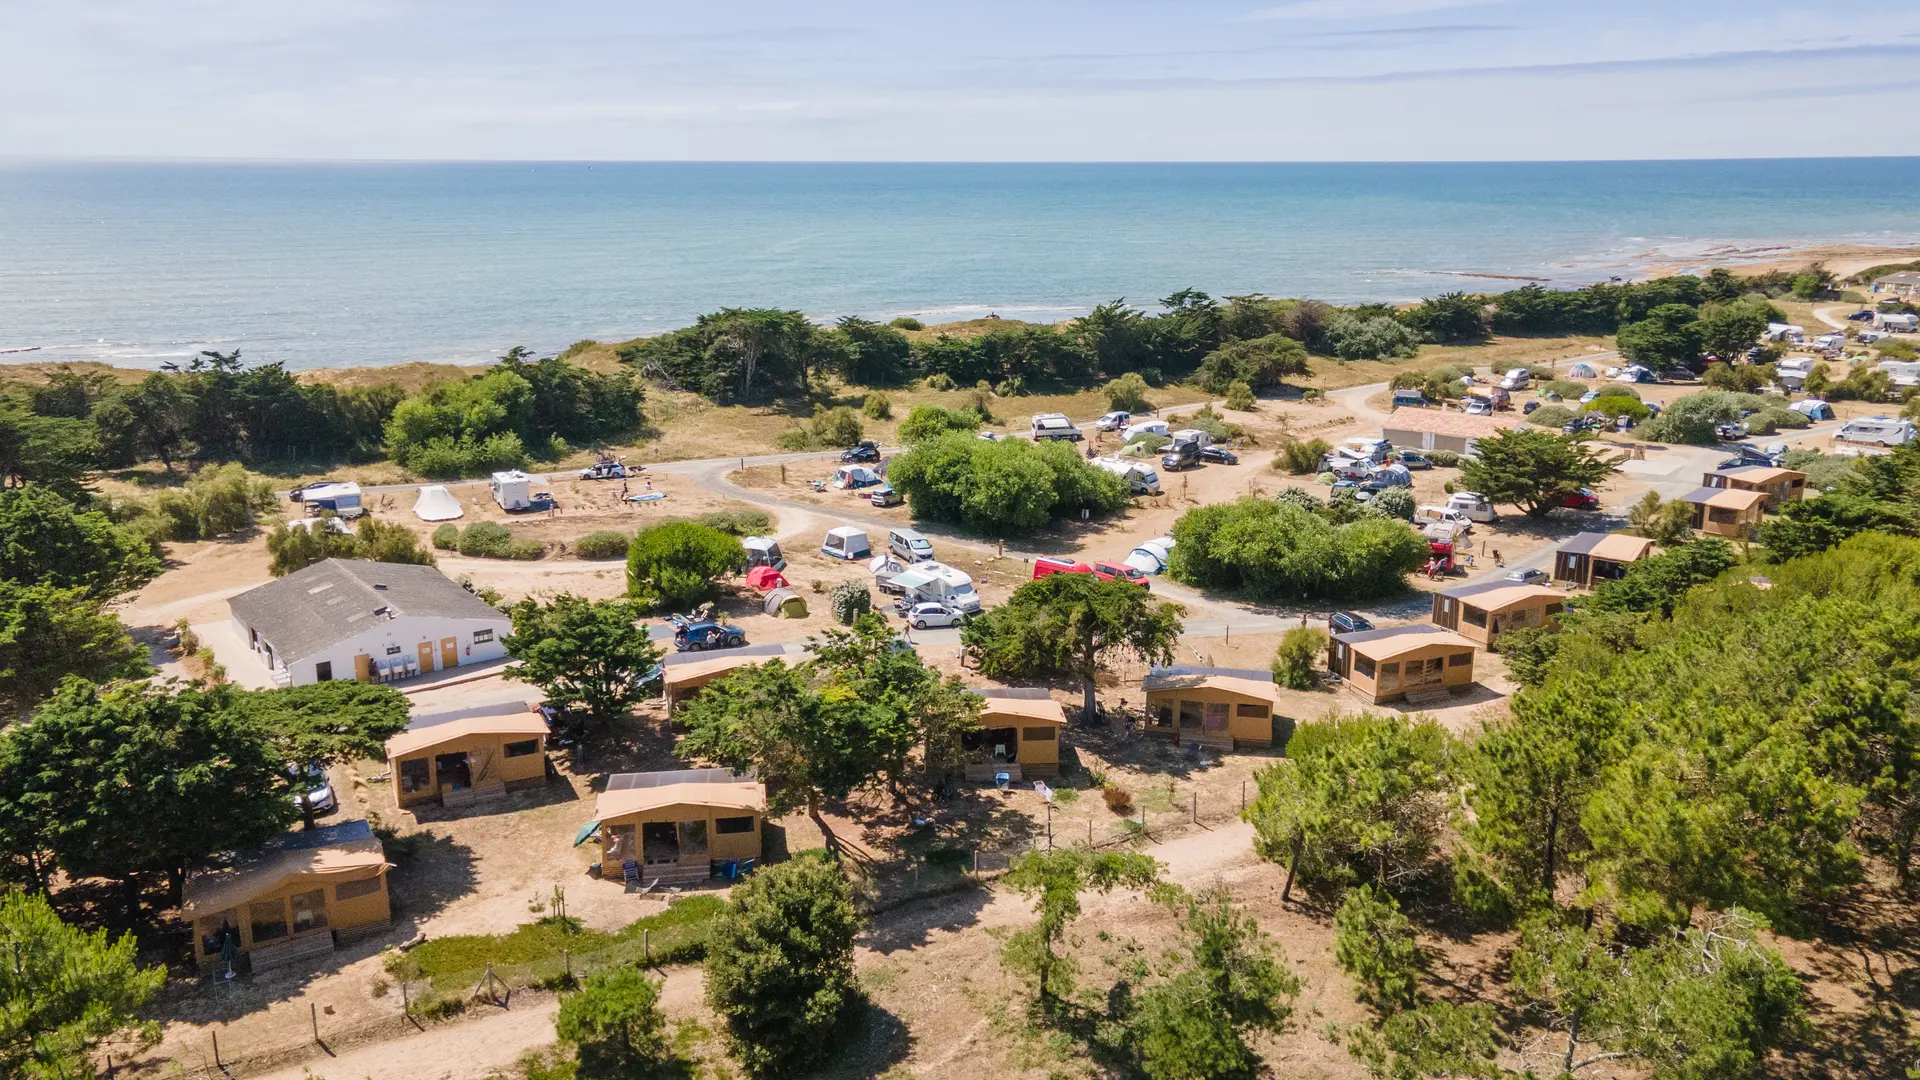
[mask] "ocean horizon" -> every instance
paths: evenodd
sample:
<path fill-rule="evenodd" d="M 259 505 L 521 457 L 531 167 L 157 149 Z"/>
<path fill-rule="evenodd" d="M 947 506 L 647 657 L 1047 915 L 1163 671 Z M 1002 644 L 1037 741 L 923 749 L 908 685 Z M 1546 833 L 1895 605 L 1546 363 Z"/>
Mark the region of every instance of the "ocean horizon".
<path fill-rule="evenodd" d="M 489 360 L 517 343 L 547 355 L 581 339 L 618 340 L 669 330 L 725 305 L 793 307 L 823 322 L 845 315 L 947 321 L 993 314 L 1042 322 L 1070 318 L 1117 296 L 1148 309 L 1176 289 L 1313 297 L 1339 303 L 1405 301 L 1456 289 L 1499 292 L 1530 280 L 1558 288 L 1641 275 L 1650 267 L 1769 256 L 1816 244 L 1920 245 L 1920 157 L 1612 162 L 1222 164 L 945 164 L 445 162 L 0 163 L 0 351 L 0 361 L 94 361 L 149 368 L 214 347 L 294 369 Z"/>

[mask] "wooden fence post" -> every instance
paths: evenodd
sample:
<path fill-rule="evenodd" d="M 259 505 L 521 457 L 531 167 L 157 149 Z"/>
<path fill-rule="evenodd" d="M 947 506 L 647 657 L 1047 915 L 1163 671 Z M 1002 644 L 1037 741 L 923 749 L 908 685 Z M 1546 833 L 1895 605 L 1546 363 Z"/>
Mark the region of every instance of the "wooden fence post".
<path fill-rule="evenodd" d="M 1192 804 L 1192 823 L 1198 824 L 1197 809 L 1197 789 L 1190 793 Z"/>
<path fill-rule="evenodd" d="M 224 1066 L 221 1061 L 217 1035 L 217 1030 L 210 1030 L 214 1059 L 216 1067 L 224 1070 Z"/>
<path fill-rule="evenodd" d="M 310 1001 L 310 1020 L 312 1028 L 314 1042 L 317 1044 L 321 1043 L 317 1022 L 317 1004 Z"/>

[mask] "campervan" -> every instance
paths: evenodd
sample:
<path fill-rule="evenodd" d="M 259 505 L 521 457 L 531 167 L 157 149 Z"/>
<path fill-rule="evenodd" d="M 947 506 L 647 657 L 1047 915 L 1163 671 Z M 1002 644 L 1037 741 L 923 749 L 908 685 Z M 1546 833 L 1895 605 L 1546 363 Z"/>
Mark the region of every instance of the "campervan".
<path fill-rule="evenodd" d="M 1155 496 L 1163 494 L 1159 476 L 1152 466 L 1143 462 L 1111 456 L 1093 458 L 1090 463 L 1095 467 L 1123 478 L 1127 481 L 1130 494 Z"/>
<path fill-rule="evenodd" d="M 916 530 L 904 527 L 897 527 L 890 530 L 888 536 L 888 551 L 910 564 L 931 561 L 935 558 L 931 543 L 920 533 Z"/>
<path fill-rule="evenodd" d="M 518 470 L 492 472 L 489 485 L 492 498 L 501 509 L 509 511 L 525 509 L 531 505 L 532 486 L 540 479 Z"/>
<path fill-rule="evenodd" d="M 1920 316 L 1908 313 L 1875 312 L 1872 324 L 1875 330 L 1909 333 L 1920 331 Z"/>
<path fill-rule="evenodd" d="M 964 572 L 937 562 L 922 562 L 893 577 L 890 584 L 901 592 L 909 603 L 938 602 L 968 614 L 976 613 L 981 610 L 981 600 L 971 578 Z"/>
<path fill-rule="evenodd" d="M 1335 453 L 1376 463 L 1384 462 L 1393 445 L 1385 438 L 1351 437 L 1341 443 Z"/>
<path fill-rule="evenodd" d="M 1508 370 L 1500 379 L 1497 384 L 1498 388 L 1511 392 L 1526 389 L 1530 383 L 1531 375 L 1527 368 L 1516 367 Z"/>
<path fill-rule="evenodd" d="M 1083 439 L 1082 433 L 1065 414 L 1058 413 L 1035 414 L 1031 418 L 1031 432 L 1035 440 L 1056 440 L 1079 441 Z"/>
<path fill-rule="evenodd" d="M 1903 418 L 1875 417 L 1862 417 L 1848 421 L 1833 438 L 1838 441 L 1886 446 L 1891 447 L 1907 445 L 1915 439 L 1916 431 L 1912 422 Z"/>
<path fill-rule="evenodd" d="M 355 482 L 333 483 L 303 489 L 301 496 L 308 516 L 318 516 L 326 512 L 332 512 L 335 516 L 343 518 L 355 518 L 364 513 L 360 488 Z"/>

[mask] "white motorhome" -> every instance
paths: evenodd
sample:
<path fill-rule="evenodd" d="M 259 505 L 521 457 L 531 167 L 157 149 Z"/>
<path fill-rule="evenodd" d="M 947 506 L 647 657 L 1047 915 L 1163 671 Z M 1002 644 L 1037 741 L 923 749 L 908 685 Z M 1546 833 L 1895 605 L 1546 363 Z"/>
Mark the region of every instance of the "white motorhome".
<path fill-rule="evenodd" d="M 1815 359 L 1809 356 L 1798 355 L 1786 357 L 1777 363 L 1776 368 L 1775 380 L 1784 388 L 1791 390 L 1800 390 L 1809 375 Z"/>
<path fill-rule="evenodd" d="M 904 595 L 909 603 L 938 602 L 969 614 L 981 611 L 981 600 L 972 580 L 966 573 L 938 562 L 925 562 L 914 565 L 892 577 L 890 585 Z"/>
<path fill-rule="evenodd" d="M 1920 331 L 1920 316 L 1908 313 L 1876 312 L 1872 321 L 1874 329 L 1885 331 L 1909 333 Z"/>
<path fill-rule="evenodd" d="M 1058 413 L 1035 414 L 1031 418 L 1031 431 L 1034 439 L 1078 441 L 1083 440 L 1083 435 L 1065 414 Z"/>
<path fill-rule="evenodd" d="M 1833 438 L 1837 441 L 1894 447 L 1907 445 L 1916 438 L 1916 430 L 1912 422 L 1903 418 L 1877 417 L 1862 417 L 1848 421 Z"/>
<path fill-rule="evenodd" d="M 1114 456 L 1093 458 L 1090 463 L 1095 467 L 1123 478 L 1128 482 L 1130 494 L 1156 496 L 1162 494 L 1161 480 L 1154 468 L 1148 463 Z"/>
<path fill-rule="evenodd" d="M 501 509 L 510 511 L 524 509 L 531 505 L 532 486 L 538 479 L 518 470 L 492 472 L 489 485 L 492 498 Z"/>
<path fill-rule="evenodd" d="M 325 484 L 305 489 L 300 493 L 307 515 L 317 516 L 329 511 L 339 518 L 356 518 L 364 512 L 361 491 L 355 482 Z"/>
<path fill-rule="evenodd" d="M 1920 386 L 1920 361 L 1883 360 L 1876 365 L 1876 370 L 1887 375 L 1891 384 L 1897 388 Z"/>

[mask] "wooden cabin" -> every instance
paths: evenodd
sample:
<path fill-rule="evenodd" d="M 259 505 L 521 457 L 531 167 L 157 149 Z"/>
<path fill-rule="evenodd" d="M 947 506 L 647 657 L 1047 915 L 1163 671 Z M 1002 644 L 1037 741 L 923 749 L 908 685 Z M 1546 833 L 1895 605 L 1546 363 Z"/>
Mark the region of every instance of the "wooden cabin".
<path fill-rule="evenodd" d="M 963 750 L 970 755 L 965 768 L 966 779 L 977 782 L 994 780 L 998 773 L 1005 772 L 1013 782 L 1030 777 L 1053 777 L 1059 774 L 1060 743 L 1067 723 L 1063 708 L 1042 688 L 983 688 L 970 691 L 983 699 L 980 728 L 962 735 Z"/>
<path fill-rule="evenodd" d="M 1552 579 L 1564 581 L 1579 587 L 1592 587 L 1596 582 L 1623 577 L 1629 564 L 1650 556 L 1655 542 L 1646 538 L 1614 533 L 1581 532 L 1556 550 Z"/>
<path fill-rule="evenodd" d="M 762 826 L 766 805 L 765 787 L 759 781 L 722 768 L 614 774 L 596 800 L 595 820 L 580 831 L 576 846 L 598 831 L 602 846 L 602 877 L 638 884 L 687 884 L 701 882 L 719 872 L 732 876 L 762 855 Z"/>
<path fill-rule="evenodd" d="M 1732 538 L 1749 535 L 1762 521 L 1768 497 L 1765 492 L 1746 489 L 1703 487 L 1694 490 L 1681 498 L 1693 507 L 1692 529 L 1709 535 Z"/>
<path fill-rule="evenodd" d="M 1148 734 L 1228 749 L 1244 746 L 1271 746 L 1273 736 L 1275 689 L 1270 670 L 1176 666 L 1153 669 L 1144 679 Z"/>
<path fill-rule="evenodd" d="M 764 645 L 728 650 L 722 653 L 686 653 L 669 656 L 662 669 L 662 689 L 669 715 L 682 702 L 696 694 L 707 685 L 729 675 L 743 667 L 764 663 L 785 656 L 785 647 L 780 645 Z"/>
<path fill-rule="evenodd" d="M 386 751 L 397 806 L 405 808 L 436 800 L 449 808 L 500 795 L 510 789 L 544 782 L 546 773 L 545 741 L 550 730 L 545 719 L 522 701 L 416 716 L 408 730 L 388 740 Z"/>
<path fill-rule="evenodd" d="M 1806 473 L 1795 470 L 1757 465 L 1725 468 L 1704 473 L 1703 487 L 1745 491 L 1755 491 L 1766 495 L 1765 510 L 1776 513 L 1786 503 L 1803 499 L 1806 487 Z"/>
<path fill-rule="evenodd" d="M 389 867 L 381 843 L 366 820 L 357 820 L 286 834 L 239 858 L 231 867 L 193 874 L 183 887 L 181 913 L 191 926 L 195 962 L 203 973 L 232 969 L 258 972 L 300 962 L 332 951 L 338 944 L 384 932 L 391 918 L 386 876 Z"/>
<path fill-rule="evenodd" d="M 1452 631 L 1484 647 L 1491 647 L 1503 633 L 1515 629 L 1557 625 L 1557 617 L 1564 608 L 1564 596 L 1553 588 L 1501 580 L 1442 591 L 1433 595 L 1431 623 Z"/>
<path fill-rule="evenodd" d="M 1402 698 L 1417 704 L 1430 699 L 1436 700 L 1470 689 L 1474 682 L 1474 643 L 1453 632 L 1426 623 L 1332 635 L 1329 642 L 1328 671 L 1343 678 L 1351 690 L 1375 704 Z"/>

